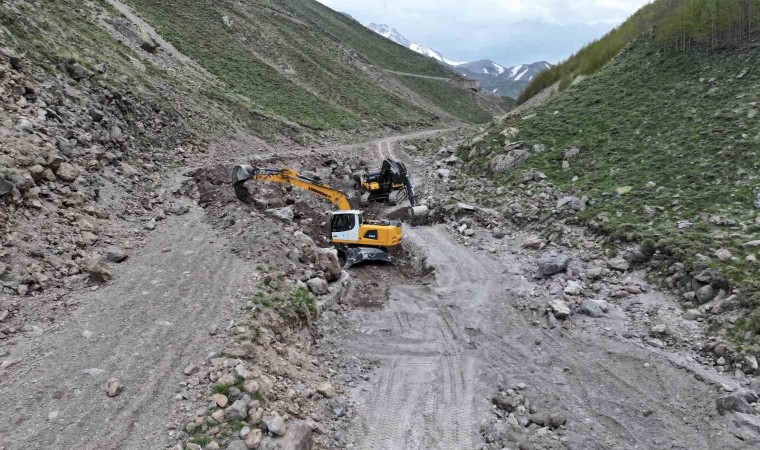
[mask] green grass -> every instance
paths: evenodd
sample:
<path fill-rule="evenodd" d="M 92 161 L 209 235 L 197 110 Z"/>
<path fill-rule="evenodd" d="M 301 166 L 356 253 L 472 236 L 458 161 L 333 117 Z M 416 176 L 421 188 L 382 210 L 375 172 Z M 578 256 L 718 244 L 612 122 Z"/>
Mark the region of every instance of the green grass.
<path fill-rule="evenodd" d="M 273 293 L 266 293 L 260 292 L 254 298 L 254 303 L 263 307 L 276 310 L 285 320 L 302 325 L 310 326 L 312 321 L 317 315 L 316 303 L 314 298 L 305 288 L 298 288 L 288 294 L 284 294 L 279 292 Z"/>
<path fill-rule="evenodd" d="M 760 71 L 752 70 L 739 80 L 736 76 L 757 62 L 757 48 L 749 47 L 728 52 L 672 51 L 650 39 L 643 39 L 601 72 L 580 84 L 569 88 L 533 111 L 537 116 L 527 120 L 513 119 L 491 130 L 480 146 L 500 152 L 505 142 L 499 132 L 510 125 L 521 130 L 516 139 L 529 145 L 545 144 L 547 151 L 531 157 L 524 166 L 497 178 L 497 184 L 517 188 L 521 173 L 530 167 L 539 168 L 564 191 L 591 198 L 591 207 L 579 214 L 580 221 L 589 222 L 605 212 L 610 222 L 603 227 L 614 238 L 644 240 L 693 269 L 708 266 L 719 269 L 742 289 L 741 298 L 747 305 L 760 306 L 760 268 L 744 261 L 749 251 L 740 244 L 760 237 L 760 225 L 755 221 L 760 211 L 753 207 L 754 189 L 760 187 L 760 118 L 750 119 L 751 103 L 760 97 Z M 581 153 L 571 161 L 568 171 L 561 168 L 564 150 L 577 146 Z M 713 255 L 717 248 L 728 248 L 737 259 L 720 263 Z M 643 213 L 646 206 L 663 208 L 663 212 L 650 217 Z M 681 230 L 676 227 L 679 221 L 694 222 L 694 228 Z M 625 186 L 633 187 L 630 193 L 620 196 L 615 190 Z M 482 158 L 475 162 L 476 167 L 487 167 L 487 162 Z M 699 254 L 711 257 L 711 262 L 701 262 Z M 654 189 L 645 188 L 649 181 L 657 183 Z"/>
<path fill-rule="evenodd" d="M 177 47 L 179 51 L 192 58 L 228 85 L 230 89 L 248 98 L 263 109 L 270 111 L 301 124 L 315 129 L 334 128 L 353 128 L 359 124 L 356 114 L 317 96 L 284 77 L 276 70 L 259 59 L 239 42 L 231 31 L 222 24 L 221 9 L 204 0 L 178 0 L 174 2 L 157 2 L 146 0 L 128 0 L 129 4 L 145 15 L 161 35 Z"/>
<path fill-rule="evenodd" d="M 757 39 L 760 26 L 760 0 L 656 0 L 640 9 L 621 25 L 612 30 L 605 36 L 589 44 L 563 62 L 540 74 L 527 86 L 518 99 L 518 103 L 523 103 L 545 88 L 558 83 L 561 90 L 567 88 L 575 78 L 581 75 L 592 75 L 608 63 L 631 42 L 643 34 L 654 30 L 658 40 L 674 51 L 698 49 L 712 50 L 736 46 Z"/>
<path fill-rule="evenodd" d="M 215 394 L 221 394 L 226 396 L 230 393 L 229 392 L 230 389 L 233 385 L 225 383 L 217 383 L 213 385 L 212 386 L 212 393 Z"/>

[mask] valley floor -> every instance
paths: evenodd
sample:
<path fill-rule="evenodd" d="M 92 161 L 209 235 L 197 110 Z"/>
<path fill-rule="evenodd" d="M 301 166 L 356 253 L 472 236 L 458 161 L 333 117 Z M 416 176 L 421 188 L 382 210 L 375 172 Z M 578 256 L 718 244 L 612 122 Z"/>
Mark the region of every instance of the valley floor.
<path fill-rule="evenodd" d="M 505 439 L 516 448 L 634 448 L 757 449 L 760 425 L 754 416 L 738 414 L 718 415 L 715 408 L 716 386 L 735 387 L 735 381 L 695 362 L 689 351 L 651 346 L 629 337 L 625 330 L 648 323 L 642 311 L 675 309 L 678 303 L 663 293 L 642 293 L 597 318 L 575 315 L 561 324 L 543 312 L 552 298 L 534 278 L 535 256 L 521 248 L 521 230 L 506 230 L 506 238 L 483 237 L 475 246 L 441 224 L 406 228 L 410 251 L 436 269 L 432 277 L 403 276 L 392 269 L 368 266 L 351 269 L 343 306 L 327 305 L 318 325 L 323 337 L 315 344 L 335 353 L 343 363 L 333 366 L 337 392 L 346 398 L 349 414 L 333 437 L 324 440 L 324 446 L 367 449 L 455 449 L 494 448 Z M 0 410 L 0 448 L 10 450 L 40 448 L 121 449 L 154 448 L 173 445 L 165 425 L 176 410 L 174 404 L 185 366 L 197 363 L 224 344 L 208 331 L 235 319 L 238 306 L 253 291 L 254 265 L 231 251 L 237 244 L 207 223 L 212 210 L 191 206 L 190 213 L 163 221 L 138 254 L 119 267 L 113 284 L 71 295 L 80 308 L 51 328 L 31 326 L 7 349 L 0 392 L 6 406 Z M 365 145 L 377 161 L 379 156 L 397 156 L 407 161 L 421 184 L 434 166 L 404 154 L 392 138 Z M 351 285 L 356 295 L 367 289 L 388 293 L 377 308 L 352 304 Z M 118 397 L 108 398 L 102 390 L 109 378 L 116 378 L 126 387 Z M 352 361 L 362 361 L 361 371 Z"/>

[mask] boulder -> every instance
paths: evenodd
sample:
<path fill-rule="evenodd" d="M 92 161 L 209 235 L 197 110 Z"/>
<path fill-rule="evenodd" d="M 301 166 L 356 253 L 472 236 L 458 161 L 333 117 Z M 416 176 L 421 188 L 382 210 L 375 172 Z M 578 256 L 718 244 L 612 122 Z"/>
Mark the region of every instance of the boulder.
<path fill-rule="evenodd" d="M 253 429 L 245 436 L 245 440 L 244 442 L 247 449 L 256 449 L 260 446 L 263 436 L 262 430 L 258 429 Z"/>
<path fill-rule="evenodd" d="M 68 182 L 72 182 L 76 180 L 80 175 L 80 171 L 76 167 L 71 164 L 63 161 L 55 172 L 55 174 L 62 180 Z"/>
<path fill-rule="evenodd" d="M 287 428 L 285 421 L 279 414 L 274 413 L 264 421 L 266 425 L 268 431 L 274 435 L 279 436 L 285 435 Z"/>
<path fill-rule="evenodd" d="M 83 264 L 83 270 L 88 273 L 92 280 L 104 282 L 109 280 L 113 277 L 113 273 L 106 263 L 103 257 L 96 255 L 91 255 L 93 256 L 86 257 Z"/>
<path fill-rule="evenodd" d="M 729 249 L 723 248 L 722 248 L 717 250 L 714 254 L 716 258 L 717 258 L 721 261 L 726 261 L 730 260 L 733 256 Z"/>
<path fill-rule="evenodd" d="M 689 309 L 684 313 L 683 317 L 685 320 L 689 320 L 691 321 L 696 320 L 699 318 L 703 316 L 703 315 L 700 310 L 694 309 Z"/>
<path fill-rule="evenodd" d="M 314 254 L 315 261 L 314 262 L 316 270 L 320 270 L 324 272 L 326 280 L 331 282 L 336 281 L 340 278 L 342 272 L 342 268 L 340 264 L 336 250 L 327 248 L 316 248 Z"/>
<path fill-rule="evenodd" d="M 758 398 L 756 394 L 753 392 L 745 390 L 740 390 L 718 398 L 716 401 L 717 410 L 722 415 L 728 412 L 735 412 L 747 414 L 756 414 L 750 403 L 756 402 Z"/>
<path fill-rule="evenodd" d="M 569 317 L 571 313 L 570 309 L 566 302 L 561 299 L 555 299 L 549 302 L 549 307 L 553 314 L 557 319 L 563 320 Z"/>
<path fill-rule="evenodd" d="M 538 262 L 539 274 L 543 277 L 549 277 L 557 273 L 564 271 L 568 266 L 571 260 L 569 256 L 557 254 L 553 252 L 546 252 L 539 255 Z"/>
<path fill-rule="evenodd" d="M 128 257 L 128 255 L 123 247 L 112 247 L 108 249 L 106 257 L 108 262 L 119 263 L 124 262 Z"/>
<path fill-rule="evenodd" d="M 112 378 L 108 380 L 106 388 L 106 392 L 109 397 L 115 397 L 119 395 L 124 390 L 124 386 L 117 378 Z"/>
<path fill-rule="evenodd" d="M 317 277 L 309 280 L 306 283 L 310 291 L 316 295 L 326 295 L 329 291 L 329 286 L 326 280 Z"/>
<path fill-rule="evenodd" d="M 714 288 L 710 285 L 705 285 L 696 291 L 696 300 L 701 304 L 707 303 L 714 298 Z"/>
<path fill-rule="evenodd" d="M 292 222 L 295 217 L 295 212 L 293 206 L 288 206 L 281 208 L 270 209 L 267 211 L 279 218 L 288 222 Z"/>
<path fill-rule="evenodd" d="M 607 264 L 611 269 L 623 272 L 627 271 L 630 267 L 629 263 L 625 259 L 621 257 L 617 257 L 607 260 Z"/>
<path fill-rule="evenodd" d="M 590 299 L 585 299 L 581 304 L 578 311 L 582 314 L 595 318 L 601 317 L 603 314 L 603 307 L 601 303 L 597 301 Z"/>
<path fill-rule="evenodd" d="M 283 440 L 281 446 L 282 449 L 295 450 L 311 450 L 313 446 L 312 430 L 304 421 L 296 421 L 289 426 L 288 431 Z"/>
<path fill-rule="evenodd" d="M 247 416 L 247 406 L 245 401 L 241 399 L 237 400 L 231 405 L 225 409 L 225 416 L 228 420 L 232 421 L 239 420 L 244 420 Z"/>
<path fill-rule="evenodd" d="M 333 386 L 328 382 L 323 382 L 317 386 L 316 391 L 321 395 L 326 398 L 334 398 L 337 394 Z"/>

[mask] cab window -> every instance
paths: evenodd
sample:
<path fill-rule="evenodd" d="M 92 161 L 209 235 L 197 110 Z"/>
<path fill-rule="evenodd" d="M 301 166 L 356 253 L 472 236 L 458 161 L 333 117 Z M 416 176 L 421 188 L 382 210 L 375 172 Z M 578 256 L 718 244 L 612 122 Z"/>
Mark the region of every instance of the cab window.
<path fill-rule="evenodd" d="M 332 225 L 332 232 L 344 232 L 352 230 L 354 228 L 355 222 L 354 215 L 350 214 L 341 214 L 333 216 Z"/>

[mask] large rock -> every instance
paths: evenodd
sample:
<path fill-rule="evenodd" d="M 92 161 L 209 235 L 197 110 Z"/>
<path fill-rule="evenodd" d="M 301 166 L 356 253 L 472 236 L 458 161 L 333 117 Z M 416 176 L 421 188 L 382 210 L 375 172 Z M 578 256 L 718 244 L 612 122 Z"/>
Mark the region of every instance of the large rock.
<path fill-rule="evenodd" d="M 753 392 L 745 390 L 741 390 L 722 396 L 716 400 L 717 411 L 722 415 L 728 412 L 735 412 L 747 414 L 754 414 L 755 412 L 750 403 L 756 402 L 758 399 L 757 395 Z"/>
<path fill-rule="evenodd" d="M 281 445 L 281 449 L 296 450 L 311 450 L 313 446 L 312 431 L 308 425 L 302 421 L 297 421 L 289 426 L 288 432 L 285 436 Z"/>
<path fill-rule="evenodd" d="M 109 397 L 115 397 L 119 395 L 124 390 L 124 386 L 117 378 L 112 378 L 108 380 L 106 388 L 106 392 Z"/>
<path fill-rule="evenodd" d="M 257 448 L 255 447 L 248 447 L 245 442 L 245 441 L 238 439 L 231 441 L 226 448 L 228 449 L 226 450 L 247 450 L 250 448 Z M 260 430 L 255 430 L 259 431 L 260 434 Z"/>
<path fill-rule="evenodd" d="M 568 266 L 571 260 L 569 256 L 557 254 L 553 252 L 545 252 L 539 256 L 538 260 L 539 274 L 544 277 L 548 277 L 565 270 Z"/>
<path fill-rule="evenodd" d="M 611 269 L 623 272 L 627 271 L 630 267 L 629 263 L 625 259 L 621 257 L 617 257 L 608 260 L 607 263 Z"/>
<path fill-rule="evenodd" d="M 329 285 L 324 279 L 316 277 L 318 278 L 313 278 L 307 281 L 307 285 L 310 291 L 316 295 L 326 295 L 329 291 Z"/>
<path fill-rule="evenodd" d="M 83 270 L 88 273 L 94 281 L 108 281 L 113 277 L 113 273 L 101 256 L 93 255 L 92 256 L 86 257 L 83 264 Z"/>
<path fill-rule="evenodd" d="M 714 295 L 714 288 L 710 285 L 705 285 L 696 291 L 696 297 L 697 301 L 701 304 L 708 302 L 713 299 Z"/>
<path fill-rule="evenodd" d="M 590 299 L 585 299 L 581 304 L 579 308 L 579 312 L 588 316 L 596 318 L 603 316 L 603 308 L 602 304 L 594 300 Z"/>
<path fill-rule="evenodd" d="M 76 180 L 80 175 L 80 171 L 76 167 L 69 163 L 63 161 L 55 172 L 58 177 L 64 181 L 68 182 L 72 182 Z"/>
<path fill-rule="evenodd" d="M 65 64 L 65 68 L 68 73 L 74 80 L 78 81 L 91 78 L 94 74 L 88 70 L 83 66 L 72 59 L 73 60 L 68 60 Z"/>
<path fill-rule="evenodd" d="M 237 420 L 244 420 L 247 416 L 247 407 L 246 402 L 241 399 L 236 401 L 231 405 L 225 409 L 225 416 L 228 420 L 232 421 Z"/>
<path fill-rule="evenodd" d="M 561 299 L 555 299 L 549 302 L 549 307 L 553 314 L 556 318 L 562 320 L 566 319 L 570 316 L 571 312 L 569 307 L 566 302 Z"/>
<path fill-rule="evenodd" d="M 333 386 L 328 382 L 323 382 L 317 386 L 316 391 L 324 397 L 329 399 L 335 397 L 337 394 Z"/>
<path fill-rule="evenodd" d="M 293 206 L 288 206 L 286 207 L 267 210 L 272 214 L 277 217 L 288 222 L 292 222 L 295 217 L 295 212 Z"/>
<path fill-rule="evenodd" d="M 327 248 L 316 248 L 314 253 L 315 261 L 315 268 L 324 272 L 326 280 L 331 282 L 336 281 L 340 278 L 342 272 L 342 268 L 340 264 L 336 250 Z"/>
<path fill-rule="evenodd" d="M 246 435 L 245 440 L 245 444 L 247 449 L 256 449 L 260 446 L 263 436 L 262 430 L 258 429 L 253 429 Z"/>
<path fill-rule="evenodd" d="M 286 424 L 283 418 L 277 413 L 273 413 L 269 418 L 265 420 L 265 423 L 269 432 L 277 436 L 281 436 L 285 435 L 287 428 Z"/>

